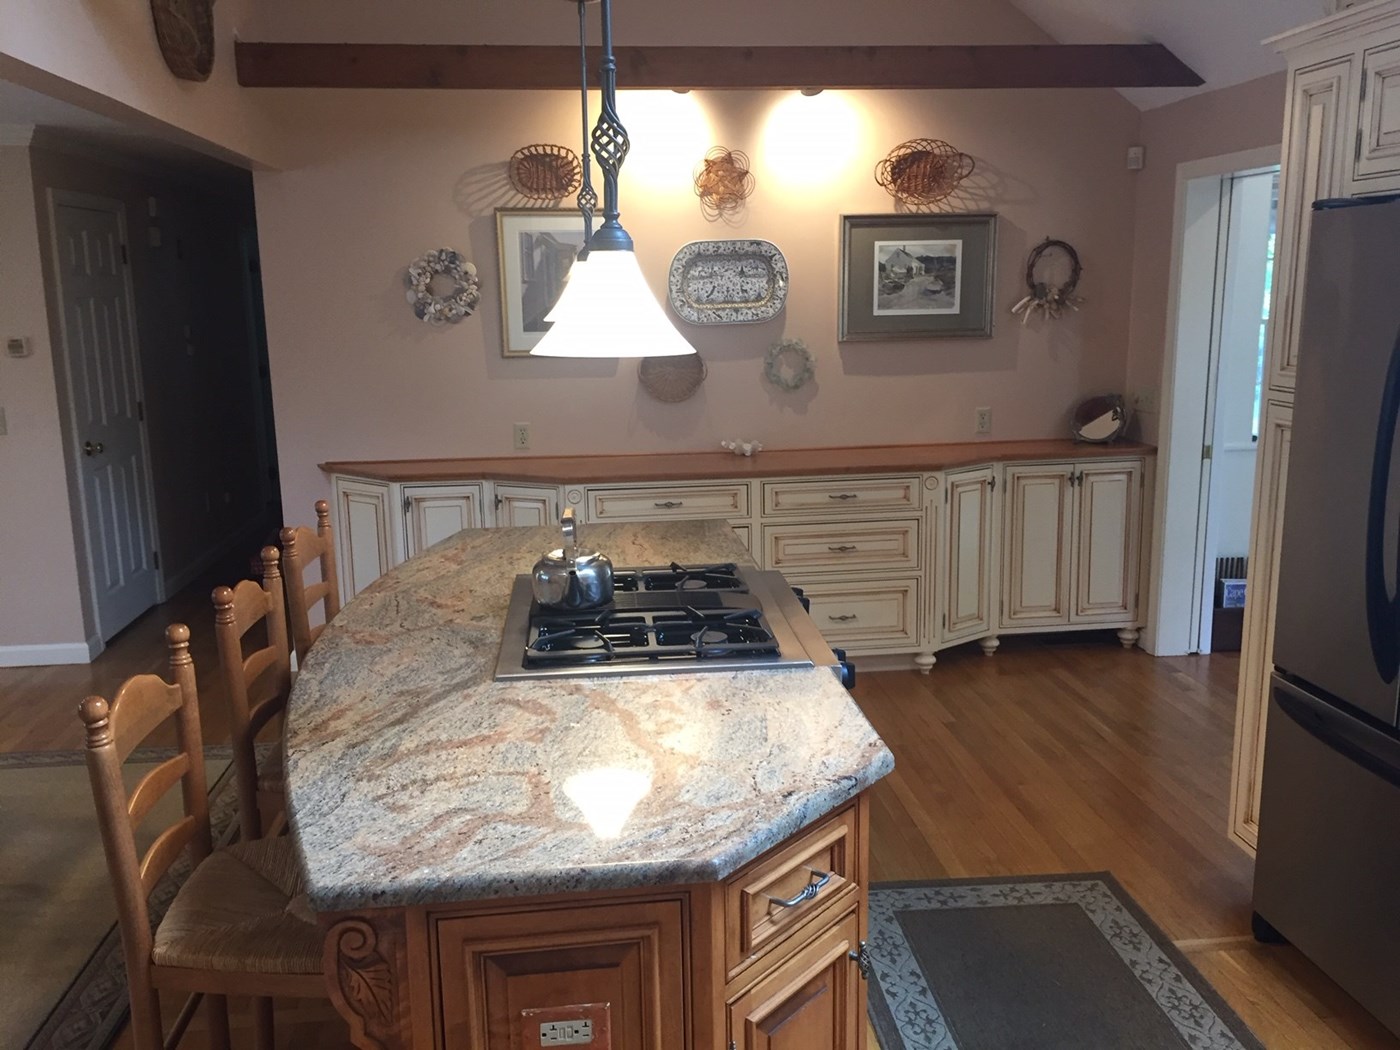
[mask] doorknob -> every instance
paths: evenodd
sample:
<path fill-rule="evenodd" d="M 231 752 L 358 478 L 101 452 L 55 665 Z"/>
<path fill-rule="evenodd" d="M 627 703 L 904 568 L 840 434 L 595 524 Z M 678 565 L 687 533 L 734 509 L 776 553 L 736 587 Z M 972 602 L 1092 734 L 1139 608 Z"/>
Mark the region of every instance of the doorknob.
<path fill-rule="evenodd" d="M 104 450 L 104 445 L 100 442 L 85 441 L 83 448 L 84 454 L 88 456 L 92 456 L 96 454 L 101 454 Z"/>

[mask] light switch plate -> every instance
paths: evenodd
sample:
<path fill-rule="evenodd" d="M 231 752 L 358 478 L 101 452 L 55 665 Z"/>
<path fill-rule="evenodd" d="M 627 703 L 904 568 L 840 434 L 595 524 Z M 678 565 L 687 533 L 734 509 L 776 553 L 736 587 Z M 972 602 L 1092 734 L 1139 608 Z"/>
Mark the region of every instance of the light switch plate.
<path fill-rule="evenodd" d="M 28 337 L 7 337 L 6 342 L 6 351 L 8 356 L 12 358 L 22 358 L 30 356 L 33 352 L 31 342 Z"/>

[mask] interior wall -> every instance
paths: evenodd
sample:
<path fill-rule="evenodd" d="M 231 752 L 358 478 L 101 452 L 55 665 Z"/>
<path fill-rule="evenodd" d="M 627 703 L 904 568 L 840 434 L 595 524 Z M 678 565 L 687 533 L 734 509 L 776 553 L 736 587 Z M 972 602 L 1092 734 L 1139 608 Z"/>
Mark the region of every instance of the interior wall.
<path fill-rule="evenodd" d="M 32 150 L 43 262 L 48 267 L 49 235 L 48 190 L 71 190 L 120 201 L 125 207 L 157 521 L 162 555 L 161 570 L 169 594 L 188 583 L 232 542 L 262 526 L 267 480 L 259 475 L 255 415 L 258 379 L 245 305 L 241 237 L 254 224 L 250 180 L 245 172 L 212 173 L 158 168 L 91 153 L 80 144 L 49 140 Z"/>
<path fill-rule="evenodd" d="M 635 145 L 623 171 L 623 217 L 653 290 L 663 294 L 671 256 L 689 240 L 741 237 L 768 238 L 785 253 L 792 276 L 786 311 L 767 324 L 679 326 L 704 357 L 710 374 L 697 396 L 682 404 L 657 403 L 637 386 L 635 362 L 502 358 L 494 207 L 520 203 L 506 181 L 505 159 L 526 142 L 574 142 L 579 134 L 577 96 L 539 92 L 280 91 L 275 102 L 290 149 L 288 170 L 255 175 L 284 496 L 288 513 L 328 493 L 322 460 L 509 454 L 512 422 L 530 422 L 533 453 L 639 452 L 713 448 L 724 438 L 759 439 L 771 448 L 972 440 L 974 406 L 993 408 L 993 438 L 1009 439 L 1064 434 L 1070 409 L 1086 395 L 1123 388 L 1130 288 L 1133 182 L 1122 157 L 1137 133 L 1138 114 L 1112 91 L 1073 93 L 1074 123 L 1064 120 L 1071 93 L 1041 92 L 705 92 L 624 92 L 619 105 Z M 942 136 L 976 158 L 977 170 L 942 210 L 999 213 L 993 338 L 838 343 L 836 339 L 840 215 L 895 211 L 871 174 L 876 161 L 905 138 Z M 481 270 L 484 292 L 478 313 L 454 327 L 432 329 L 415 319 L 403 296 L 404 267 L 423 251 L 443 245 L 462 248 Z M 1046 235 L 1068 239 L 1084 257 L 1086 308 L 1055 322 L 1020 323 L 1008 310 L 1022 296 L 1025 255 Z M 708 222 L 702 215 L 691 184 L 695 164 L 718 142 L 751 157 L 757 188 L 733 222 Z M 781 338 L 802 338 L 816 359 L 816 379 L 795 393 L 780 392 L 761 375 L 764 351 Z"/>
<path fill-rule="evenodd" d="M 1134 398 L 1143 395 L 1135 415 L 1142 440 L 1157 443 L 1159 439 L 1162 371 L 1165 348 L 1177 170 L 1179 164 L 1281 143 L 1287 74 L 1280 73 L 1198 96 L 1142 113 L 1140 140 L 1146 146 L 1147 164 L 1138 177 L 1134 223 L 1131 294 L 1132 306 L 1127 355 L 1127 389 Z"/>
<path fill-rule="evenodd" d="M 5 416 L 5 433 L 0 436 L 0 549 L 6 553 L 0 564 L 0 665 L 36 662 L 79 662 L 87 656 L 87 637 L 72 530 L 51 345 L 44 305 L 44 278 L 28 147 L 0 145 L 0 317 L 5 320 L 0 339 L 26 338 L 32 355 L 16 359 L 0 351 L 0 406 Z"/>

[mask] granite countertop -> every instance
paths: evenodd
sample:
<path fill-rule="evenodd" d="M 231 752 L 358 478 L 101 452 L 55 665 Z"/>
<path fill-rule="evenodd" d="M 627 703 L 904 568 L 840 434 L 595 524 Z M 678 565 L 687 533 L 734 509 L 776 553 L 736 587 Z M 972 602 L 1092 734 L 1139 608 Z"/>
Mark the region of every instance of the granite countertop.
<path fill-rule="evenodd" d="M 1139 457 L 1156 454 L 1154 445 L 1125 441 L 1108 444 L 1078 443 L 1066 438 L 1016 441 L 989 441 L 915 445 L 763 450 L 751 458 L 720 451 L 574 456 L 524 456 L 364 461 L 330 461 L 319 465 L 324 472 L 396 482 L 417 482 L 472 479 L 505 480 L 550 484 L 639 482 L 935 471 L 998 462 Z"/>
<path fill-rule="evenodd" d="M 492 678 L 511 581 L 558 539 L 556 527 L 463 531 L 382 577 L 348 604 L 317 641 L 292 691 L 286 724 L 287 776 L 292 827 L 305 859 L 311 905 L 324 911 L 715 881 L 853 797 L 893 769 L 893 757 L 829 669 L 818 669 L 495 682 Z M 607 552 L 618 567 L 681 562 L 748 561 L 746 552 L 721 521 L 593 526 L 586 542 Z"/>

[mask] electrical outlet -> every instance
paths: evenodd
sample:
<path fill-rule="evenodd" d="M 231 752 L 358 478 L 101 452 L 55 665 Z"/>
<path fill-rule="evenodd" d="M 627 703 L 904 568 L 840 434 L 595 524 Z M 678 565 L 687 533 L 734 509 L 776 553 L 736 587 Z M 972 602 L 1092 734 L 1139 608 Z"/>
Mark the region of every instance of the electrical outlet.
<path fill-rule="evenodd" d="M 540 1043 L 541 1047 L 589 1045 L 593 1043 L 593 1022 L 588 1019 L 567 1021 L 549 1021 L 540 1024 Z"/>
<path fill-rule="evenodd" d="M 5 436 L 7 433 L 7 424 L 5 414 L 3 407 L 0 407 L 0 436 Z"/>
<path fill-rule="evenodd" d="M 530 448 L 530 424 L 517 422 L 513 424 L 512 433 L 512 445 L 515 450 L 526 450 Z"/>
<path fill-rule="evenodd" d="M 990 434 L 992 430 L 992 409 L 989 407 L 980 407 L 975 409 L 975 434 Z"/>

